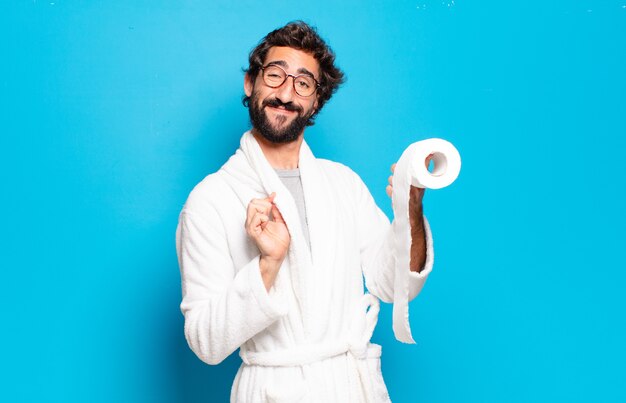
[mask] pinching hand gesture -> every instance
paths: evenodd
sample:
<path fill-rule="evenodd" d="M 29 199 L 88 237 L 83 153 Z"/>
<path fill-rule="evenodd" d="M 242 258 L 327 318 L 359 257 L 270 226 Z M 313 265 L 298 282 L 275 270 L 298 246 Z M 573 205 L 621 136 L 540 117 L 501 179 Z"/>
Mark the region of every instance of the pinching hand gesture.
<path fill-rule="evenodd" d="M 260 252 L 260 269 L 265 285 L 268 290 L 274 282 L 275 278 L 288 250 L 290 242 L 290 235 L 286 224 L 280 212 L 274 202 L 276 194 L 274 191 L 270 196 L 262 199 L 252 199 L 249 204 L 247 210 L 247 217 L 245 225 L 246 231 L 248 235 L 256 244 Z"/>

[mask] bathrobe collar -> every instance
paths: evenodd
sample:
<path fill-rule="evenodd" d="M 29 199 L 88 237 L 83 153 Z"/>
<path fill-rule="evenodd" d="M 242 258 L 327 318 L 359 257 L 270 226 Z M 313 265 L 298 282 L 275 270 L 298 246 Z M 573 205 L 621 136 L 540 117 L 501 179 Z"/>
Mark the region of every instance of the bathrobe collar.
<path fill-rule="evenodd" d="M 239 149 L 222 168 L 229 174 L 237 178 L 239 183 L 243 184 L 248 188 L 241 200 L 246 207 L 252 198 L 266 197 L 276 191 L 275 203 L 286 222 L 291 238 L 288 256 L 288 269 L 283 265 L 275 283 L 275 288 L 280 292 L 281 288 L 291 286 L 302 314 L 305 337 L 309 333 L 307 328 L 315 325 L 318 316 L 323 315 L 316 307 L 315 297 L 320 288 L 328 285 L 328 281 L 332 281 L 333 259 L 333 235 L 339 222 L 337 214 L 337 200 L 330 190 L 328 179 L 320 166 L 320 161 L 316 159 L 306 141 L 302 141 L 299 156 L 299 166 L 303 190 L 311 247 L 310 251 L 304 236 L 299 214 L 295 201 L 264 155 L 260 146 L 249 130 L 242 135 Z"/>

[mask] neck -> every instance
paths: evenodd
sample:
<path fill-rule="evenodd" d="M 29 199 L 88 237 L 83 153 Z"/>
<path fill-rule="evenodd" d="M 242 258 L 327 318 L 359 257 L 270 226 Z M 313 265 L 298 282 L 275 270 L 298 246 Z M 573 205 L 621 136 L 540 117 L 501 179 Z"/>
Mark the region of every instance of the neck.
<path fill-rule="evenodd" d="M 257 141 L 264 155 L 270 164 L 274 169 L 293 169 L 298 168 L 300 150 L 303 139 L 303 134 L 300 135 L 297 140 L 289 143 L 271 143 L 258 133 L 256 129 L 252 129 L 251 133 Z"/>

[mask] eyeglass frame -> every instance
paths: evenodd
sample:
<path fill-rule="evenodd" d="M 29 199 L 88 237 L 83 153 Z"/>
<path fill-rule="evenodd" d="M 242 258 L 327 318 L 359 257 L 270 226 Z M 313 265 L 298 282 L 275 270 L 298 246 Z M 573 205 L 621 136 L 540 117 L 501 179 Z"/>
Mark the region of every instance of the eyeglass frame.
<path fill-rule="evenodd" d="M 296 75 L 291 74 L 287 73 L 284 68 L 277 64 L 271 64 L 271 63 L 265 66 L 261 66 L 260 69 L 262 72 L 262 77 L 264 84 L 271 88 L 278 88 L 282 86 L 286 82 L 289 77 L 293 77 L 292 84 L 295 93 L 304 98 L 307 98 L 315 94 L 315 93 L 321 86 L 317 79 L 313 76 L 307 73 L 304 73 Z M 271 67 L 277 67 L 281 69 L 285 73 L 285 77 L 284 81 L 280 84 L 275 86 L 272 86 L 267 83 L 265 79 L 264 74 L 265 69 Z M 315 83 L 315 87 L 313 92 L 309 95 L 305 96 L 300 94 L 297 89 L 295 83 L 296 78 L 301 76 L 305 76 L 313 79 Z"/>

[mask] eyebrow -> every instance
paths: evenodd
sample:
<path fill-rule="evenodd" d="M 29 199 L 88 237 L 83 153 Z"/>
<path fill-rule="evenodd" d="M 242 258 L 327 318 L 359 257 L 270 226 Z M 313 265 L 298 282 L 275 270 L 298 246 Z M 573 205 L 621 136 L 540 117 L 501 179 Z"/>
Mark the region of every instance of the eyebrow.
<path fill-rule="evenodd" d="M 288 68 L 288 64 L 283 60 L 277 60 L 276 61 L 268 62 L 266 66 L 275 65 L 282 66 L 280 67 Z M 298 75 L 299 74 L 303 74 L 308 75 L 315 79 L 315 75 L 307 69 L 302 67 L 297 70 Z"/>

